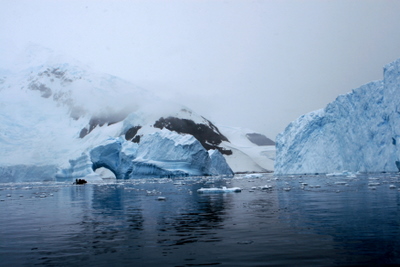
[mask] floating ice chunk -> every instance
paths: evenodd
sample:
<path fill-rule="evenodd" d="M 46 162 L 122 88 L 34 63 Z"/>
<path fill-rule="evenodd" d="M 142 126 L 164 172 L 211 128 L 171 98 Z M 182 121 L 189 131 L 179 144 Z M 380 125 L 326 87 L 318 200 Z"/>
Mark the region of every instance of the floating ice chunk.
<path fill-rule="evenodd" d="M 394 185 L 390 185 L 389 188 L 392 189 L 396 189 L 396 186 Z"/>
<path fill-rule="evenodd" d="M 267 190 L 272 189 L 272 185 L 267 184 L 267 185 L 262 186 L 261 189 L 263 190 Z"/>
<path fill-rule="evenodd" d="M 262 174 L 248 174 L 243 177 L 245 178 L 261 178 L 262 176 Z"/>
<path fill-rule="evenodd" d="M 347 185 L 347 182 L 343 181 L 338 181 L 334 183 L 337 185 Z"/>
<path fill-rule="evenodd" d="M 223 187 L 221 188 L 201 188 L 196 191 L 199 193 L 222 193 L 237 192 L 241 192 L 241 188 L 237 187 L 227 188 L 228 187 Z"/>
<path fill-rule="evenodd" d="M 146 190 L 146 194 L 149 196 L 152 196 L 157 194 L 158 193 L 154 188 L 153 190 L 149 191 L 151 190 Z"/>
<path fill-rule="evenodd" d="M 282 189 L 285 191 L 290 191 L 292 189 L 290 187 L 286 187 Z"/>
<path fill-rule="evenodd" d="M 371 182 L 367 185 L 370 186 L 377 186 L 381 184 L 378 182 Z"/>
<path fill-rule="evenodd" d="M 337 172 L 329 173 L 326 174 L 327 177 L 338 176 L 345 176 L 350 174 L 349 172 L 345 171 L 341 172 Z"/>
<path fill-rule="evenodd" d="M 166 199 L 166 197 L 160 196 L 156 199 L 159 201 L 165 201 Z"/>

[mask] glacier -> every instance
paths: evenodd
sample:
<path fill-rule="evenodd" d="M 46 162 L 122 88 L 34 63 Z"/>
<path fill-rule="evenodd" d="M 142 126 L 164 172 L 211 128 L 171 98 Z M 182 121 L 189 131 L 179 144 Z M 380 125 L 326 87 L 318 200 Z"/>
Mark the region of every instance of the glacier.
<path fill-rule="evenodd" d="M 29 45 L 12 65 L 3 63 L 1 56 L 5 53 L 0 53 L 0 122 L 2 129 L 0 133 L 0 149 L 5 156 L 0 157 L 0 181 L 19 181 L 36 179 L 47 180 L 84 178 L 91 179 L 105 178 L 100 170 L 104 169 L 120 180 L 149 176 L 156 177 L 198 175 L 231 175 L 237 172 L 272 171 L 275 148 L 271 140 L 249 129 L 219 127 L 184 105 L 162 99 L 150 92 L 115 76 L 97 72 L 76 60 L 36 45 Z"/>
<path fill-rule="evenodd" d="M 384 66 L 384 74 L 382 80 L 371 82 L 353 90 L 349 93 L 342 95 L 322 109 L 303 115 L 288 125 L 284 131 L 276 137 L 276 159 L 274 169 L 276 174 L 304 174 L 341 172 L 345 171 L 352 172 L 399 172 L 400 166 L 400 59 Z"/>

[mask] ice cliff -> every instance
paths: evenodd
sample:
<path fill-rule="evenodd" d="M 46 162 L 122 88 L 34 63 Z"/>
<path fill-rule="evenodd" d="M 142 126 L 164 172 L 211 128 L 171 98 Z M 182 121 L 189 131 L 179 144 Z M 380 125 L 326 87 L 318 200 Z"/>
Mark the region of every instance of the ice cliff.
<path fill-rule="evenodd" d="M 395 172 L 400 171 L 400 58 L 384 67 L 384 75 L 383 80 L 371 82 L 358 88 L 347 94 L 338 96 L 336 100 L 329 104 L 324 109 L 318 110 L 302 116 L 295 121 L 289 124 L 285 130 L 276 137 L 276 150 L 275 173 L 280 174 L 327 173 L 340 171 L 381 172 Z"/>
<path fill-rule="evenodd" d="M 217 150 L 207 151 L 196 138 L 187 134 L 180 134 L 165 129 L 146 135 L 142 139 L 140 143 L 135 143 L 120 137 L 116 138 L 110 138 L 99 145 L 85 152 L 78 158 L 74 160 L 70 160 L 70 167 L 62 170 L 57 174 L 58 178 L 73 178 L 84 177 L 95 178 L 95 171 L 99 168 L 105 168 L 111 171 L 117 179 L 125 179 L 149 177 L 169 177 L 203 175 L 233 175 L 232 171 L 227 164 L 221 153 Z"/>

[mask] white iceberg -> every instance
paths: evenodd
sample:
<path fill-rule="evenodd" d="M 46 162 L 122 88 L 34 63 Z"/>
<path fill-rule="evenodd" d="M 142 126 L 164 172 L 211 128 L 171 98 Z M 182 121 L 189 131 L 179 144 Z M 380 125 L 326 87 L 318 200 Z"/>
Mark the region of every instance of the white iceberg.
<path fill-rule="evenodd" d="M 196 191 L 199 193 L 224 193 L 237 192 L 241 192 L 242 190 L 242 189 L 238 187 L 226 188 L 228 187 L 224 187 L 220 188 L 201 188 Z"/>

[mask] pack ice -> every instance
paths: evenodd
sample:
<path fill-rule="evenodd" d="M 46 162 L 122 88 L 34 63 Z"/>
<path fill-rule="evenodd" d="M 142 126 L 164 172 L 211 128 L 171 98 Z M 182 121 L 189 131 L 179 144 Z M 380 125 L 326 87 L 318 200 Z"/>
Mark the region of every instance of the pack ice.
<path fill-rule="evenodd" d="M 302 116 L 288 125 L 284 131 L 276 137 L 276 150 L 275 173 L 282 174 L 327 173 L 349 171 L 354 172 L 358 171 L 363 172 L 396 172 L 400 170 L 400 58 L 384 67 L 384 75 L 383 80 L 371 82 L 358 88 L 347 94 L 338 96 L 336 100 L 329 104 L 324 109 L 318 110 Z"/>

